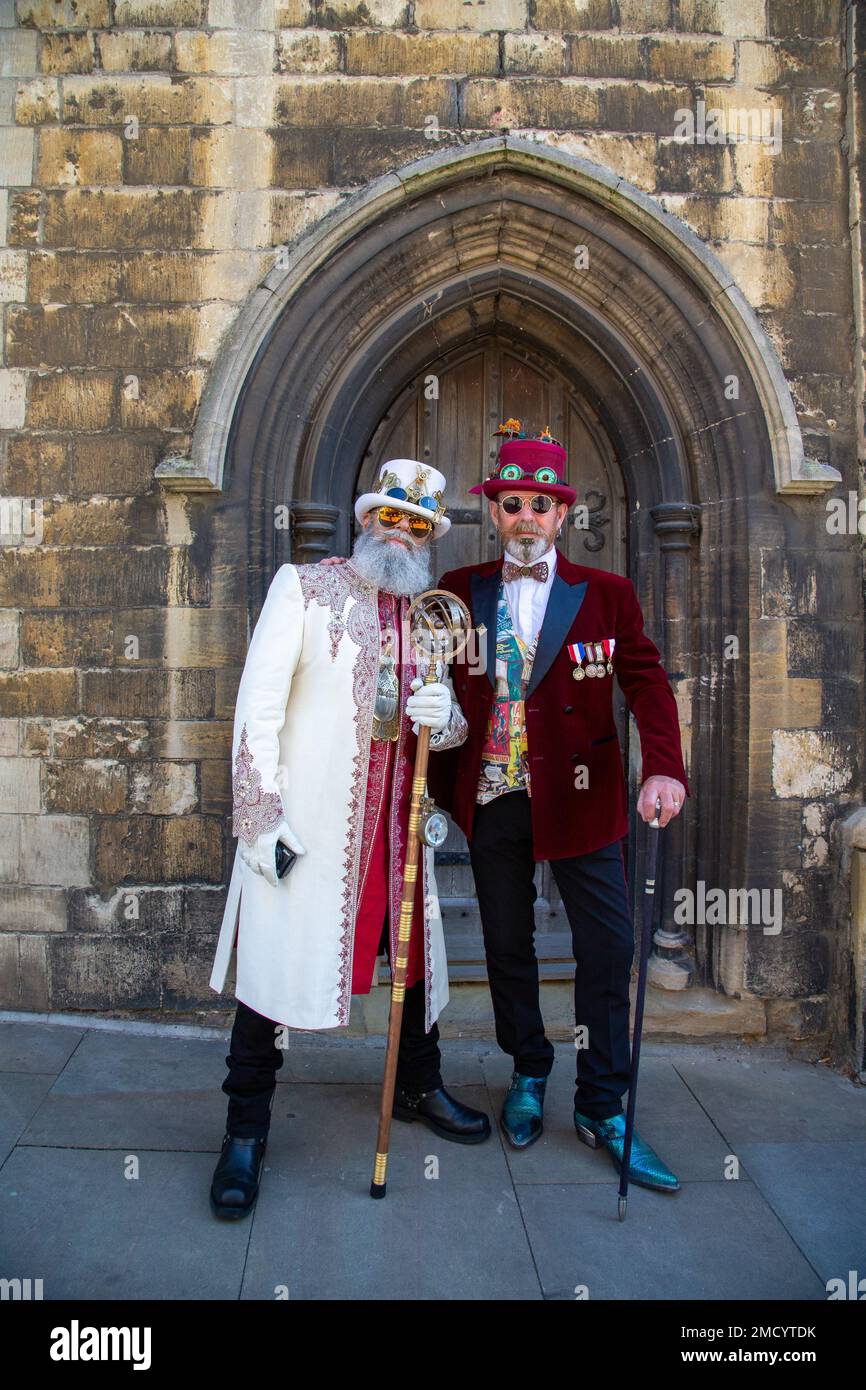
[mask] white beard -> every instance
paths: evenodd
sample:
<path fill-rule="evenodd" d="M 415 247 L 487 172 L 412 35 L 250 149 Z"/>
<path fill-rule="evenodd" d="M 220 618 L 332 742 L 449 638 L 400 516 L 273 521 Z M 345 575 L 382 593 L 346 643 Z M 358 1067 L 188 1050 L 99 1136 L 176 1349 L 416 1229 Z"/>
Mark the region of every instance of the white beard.
<path fill-rule="evenodd" d="M 354 568 L 369 582 L 379 589 L 397 595 L 414 595 L 433 587 L 434 543 L 431 539 L 418 548 L 413 541 L 410 549 L 374 533 L 370 526 L 357 536 L 351 557 Z"/>

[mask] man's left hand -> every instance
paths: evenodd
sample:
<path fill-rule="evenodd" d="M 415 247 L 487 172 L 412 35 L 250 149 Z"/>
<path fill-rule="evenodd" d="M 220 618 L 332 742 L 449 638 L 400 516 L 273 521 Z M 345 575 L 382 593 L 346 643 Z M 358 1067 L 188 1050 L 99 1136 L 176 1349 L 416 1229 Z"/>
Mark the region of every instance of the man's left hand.
<path fill-rule="evenodd" d="M 660 827 L 666 826 L 670 820 L 679 814 L 685 799 L 685 788 L 677 779 L 660 776 L 652 776 L 641 787 L 637 805 L 638 814 L 648 823 L 656 817 L 656 802 L 660 801 L 659 823 Z"/>
<path fill-rule="evenodd" d="M 427 725 L 433 732 L 441 730 L 448 724 L 451 707 L 451 693 L 447 686 L 440 682 L 426 684 L 419 678 L 415 678 L 410 685 L 414 692 L 407 700 L 405 712 L 417 724 Z"/>

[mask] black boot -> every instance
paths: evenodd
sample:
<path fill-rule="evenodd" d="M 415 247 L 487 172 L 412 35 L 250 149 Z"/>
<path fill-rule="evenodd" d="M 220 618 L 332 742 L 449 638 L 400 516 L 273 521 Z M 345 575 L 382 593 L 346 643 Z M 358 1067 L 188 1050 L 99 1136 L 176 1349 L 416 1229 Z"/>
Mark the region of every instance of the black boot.
<path fill-rule="evenodd" d="M 490 1136 L 491 1129 L 488 1117 L 482 1112 L 462 1104 L 449 1094 L 444 1087 L 426 1092 L 411 1091 L 397 1083 L 392 1113 L 394 1117 L 409 1122 L 420 1120 L 439 1136 L 458 1143 L 471 1144 L 482 1142 Z"/>
<path fill-rule="evenodd" d="M 254 1204 L 258 1191 L 261 1166 L 267 1142 L 266 1138 L 253 1138 L 234 1137 L 226 1134 L 223 1141 L 220 1157 L 215 1170 L 210 1191 L 211 1209 L 217 1217 L 228 1220 L 239 1219 L 245 1216 Z"/>

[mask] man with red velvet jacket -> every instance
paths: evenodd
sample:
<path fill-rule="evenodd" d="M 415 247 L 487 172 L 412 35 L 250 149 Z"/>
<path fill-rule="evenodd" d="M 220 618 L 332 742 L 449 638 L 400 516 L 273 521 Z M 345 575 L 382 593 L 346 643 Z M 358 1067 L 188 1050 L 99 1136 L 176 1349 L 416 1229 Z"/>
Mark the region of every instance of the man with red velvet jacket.
<path fill-rule="evenodd" d="M 629 1086 L 629 982 L 634 943 L 621 844 L 628 825 L 622 761 L 612 709 L 612 678 L 615 673 L 640 733 L 643 768 L 638 810 L 646 822 L 658 814 L 662 827 L 679 812 L 689 791 L 681 748 L 676 702 L 656 647 L 644 632 L 640 607 L 630 579 L 570 562 L 553 544 L 577 493 L 563 481 L 566 452 L 546 431 L 532 440 L 511 419 L 496 432 L 506 436 L 493 475 L 472 491 L 486 494 L 490 516 L 503 541 L 505 557 L 445 573 L 439 587 L 455 592 L 469 606 L 485 660 L 452 664 L 454 693 L 469 726 L 462 746 L 440 753 L 427 775 L 430 792 L 466 834 L 475 879 L 499 1046 L 514 1059 L 514 1071 L 502 1113 L 503 1130 L 512 1146 L 523 1149 L 541 1135 L 544 1094 L 555 1053 L 544 1032 L 534 943 L 535 863 L 549 859 L 571 928 L 576 967 L 574 987 L 577 1063 L 574 1121 L 579 1138 L 592 1147 L 604 1145 L 619 1168 L 625 1127 L 621 1098 Z M 629 1179 L 665 1192 L 679 1189 L 678 1178 L 634 1131 Z"/>

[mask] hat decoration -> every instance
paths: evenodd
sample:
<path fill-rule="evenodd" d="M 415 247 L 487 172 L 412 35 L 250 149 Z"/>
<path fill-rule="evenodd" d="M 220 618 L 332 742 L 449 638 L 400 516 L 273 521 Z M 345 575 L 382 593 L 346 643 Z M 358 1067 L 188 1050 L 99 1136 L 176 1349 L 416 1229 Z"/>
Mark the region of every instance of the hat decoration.
<path fill-rule="evenodd" d="M 553 436 L 548 427 L 530 438 L 524 430 L 520 420 L 510 417 L 493 432 L 493 437 L 503 437 L 498 458 L 491 474 L 483 483 L 470 489 L 471 493 L 482 493 L 491 499 L 504 490 L 530 491 L 549 494 L 571 505 L 576 499 L 576 490 L 567 483 L 563 475 L 567 459 L 566 449 Z"/>

